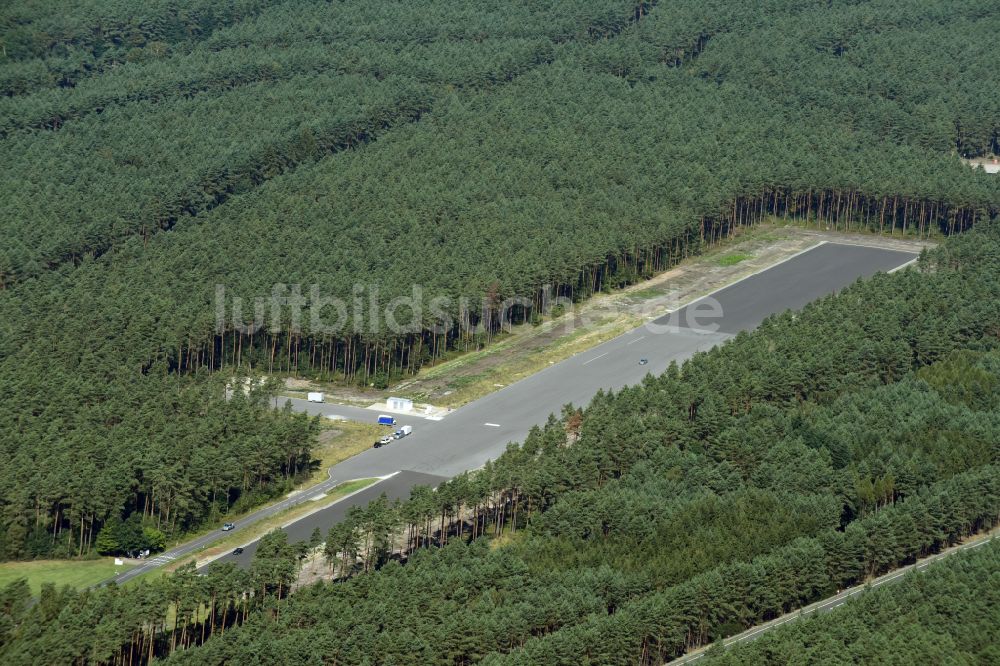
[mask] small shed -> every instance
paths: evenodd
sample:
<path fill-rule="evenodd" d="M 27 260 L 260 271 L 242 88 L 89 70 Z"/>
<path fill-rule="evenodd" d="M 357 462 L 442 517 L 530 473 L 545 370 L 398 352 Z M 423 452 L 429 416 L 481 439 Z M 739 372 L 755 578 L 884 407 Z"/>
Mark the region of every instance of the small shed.
<path fill-rule="evenodd" d="M 387 409 L 394 411 L 410 412 L 413 408 L 413 404 L 412 400 L 403 398 L 391 397 L 387 401 Z"/>

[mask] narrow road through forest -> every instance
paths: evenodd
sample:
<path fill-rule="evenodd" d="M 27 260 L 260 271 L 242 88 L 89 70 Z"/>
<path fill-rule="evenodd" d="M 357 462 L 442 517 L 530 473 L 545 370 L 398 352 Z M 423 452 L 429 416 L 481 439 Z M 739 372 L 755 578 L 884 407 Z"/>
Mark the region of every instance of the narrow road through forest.
<path fill-rule="evenodd" d="M 785 624 L 799 619 L 833 611 L 844 604 L 850 599 L 888 583 L 898 582 L 908 575 L 921 570 L 951 555 L 979 547 L 991 542 L 992 538 L 984 537 L 966 542 L 920 560 L 913 565 L 895 570 L 874 579 L 862 585 L 846 589 L 837 594 L 790 613 L 781 616 L 764 624 L 758 625 L 725 640 L 722 645 L 726 648 L 751 641 Z M 693 652 L 667 663 L 671 666 L 692 663 L 704 658 L 711 645 Z"/>

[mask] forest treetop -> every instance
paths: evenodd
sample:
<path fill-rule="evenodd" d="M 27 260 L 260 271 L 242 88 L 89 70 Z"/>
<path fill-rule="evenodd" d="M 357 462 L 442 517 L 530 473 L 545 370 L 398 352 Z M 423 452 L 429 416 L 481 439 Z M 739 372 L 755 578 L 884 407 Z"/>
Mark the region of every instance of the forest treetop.
<path fill-rule="evenodd" d="M 277 492 L 295 475 L 308 450 L 309 425 L 293 425 L 297 454 L 285 462 L 284 424 L 251 409 L 224 408 L 212 372 L 248 368 L 383 385 L 451 351 L 487 344 L 498 324 L 487 306 L 469 315 L 490 323 L 478 338 L 423 330 L 410 335 L 246 335 L 234 328 L 216 331 L 212 298 L 219 283 L 246 299 L 268 294 L 275 283 L 317 283 L 325 294 L 345 297 L 358 282 L 379 288 L 387 299 L 421 285 L 429 292 L 479 301 L 484 294 L 536 296 L 544 285 L 575 298 L 644 278 L 743 226 L 774 216 L 821 226 L 924 235 L 962 230 L 996 217 L 1000 179 L 967 168 L 958 159 L 998 151 L 997 7 L 986 0 L 819 2 L 812 0 L 638 2 L 631 0 L 516 2 L 327 2 L 78 0 L 55 17 L 44 2 L 7 3 L 0 17 L 0 360 L 0 447 L 14 465 L 0 474 L 1 552 L 12 557 L 83 550 L 113 513 L 142 512 L 183 531 L 250 495 Z M 254 426 L 267 433 L 253 443 L 256 480 L 242 463 L 230 465 L 206 509 L 199 464 L 244 450 L 237 434 Z M 66 464 L 83 452 L 93 461 L 127 460 L 116 474 L 69 479 Z M 137 405 L 159 401 L 155 414 L 136 415 Z"/>

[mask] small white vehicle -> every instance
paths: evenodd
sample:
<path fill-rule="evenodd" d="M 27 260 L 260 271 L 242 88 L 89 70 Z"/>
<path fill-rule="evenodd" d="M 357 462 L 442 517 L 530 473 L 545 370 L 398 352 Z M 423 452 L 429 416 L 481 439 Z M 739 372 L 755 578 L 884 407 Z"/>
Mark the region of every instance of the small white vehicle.
<path fill-rule="evenodd" d="M 386 435 L 377 440 L 374 445 L 374 448 L 379 448 L 386 445 L 390 444 L 394 441 L 394 437 L 390 435 Z"/>
<path fill-rule="evenodd" d="M 324 394 L 321 392 L 309 392 L 307 395 L 307 401 L 312 402 L 320 403 L 324 402 Z"/>

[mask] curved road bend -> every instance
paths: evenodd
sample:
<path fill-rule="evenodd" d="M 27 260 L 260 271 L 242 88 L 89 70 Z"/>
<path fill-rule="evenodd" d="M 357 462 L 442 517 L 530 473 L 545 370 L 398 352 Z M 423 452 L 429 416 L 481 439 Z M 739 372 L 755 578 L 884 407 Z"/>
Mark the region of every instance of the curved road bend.
<path fill-rule="evenodd" d="M 647 373 L 662 374 L 673 360 L 679 362 L 728 340 L 740 331 L 753 329 L 770 315 L 799 307 L 838 290 L 863 277 L 895 269 L 916 259 L 916 254 L 865 246 L 824 242 L 585 352 L 580 353 L 458 409 L 440 421 L 396 416 L 400 425 L 414 425 L 413 434 L 386 447 L 369 449 L 331 468 L 330 479 L 319 486 L 248 515 L 242 521 L 243 527 L 350 479 L 384 477 L 397 472 L 403 473 L 332 505 L 339 508 L 314 513 L 284 528 L 290 533 L 309 535 L 316 526 L 324 532 L 352 505 L 365 504 L 384 490 L 391 495 L 406 496 L 405 483 L 435 485 L 427 480 L 449 478 L 498 457 L 510 442 L 523 440 L 533 425 L 542 423 L 568 403 L 585 406 L 599 390 L 615 390 L 639 383 Z M 168 551 L 114 580 L 123 581 L 208 545 L 223 535 L 217 531 Z M 292 400 L 293 408 L 311 413 L 335 414 L 354 419 L 375 419 L 376 411 L 333 404 Z M 713 319 L 695 316 L 713 302 L 721 306 L 721 316 Z M 249 563 L 256 544 L 248 544 L 241 556 L 224 556 L 243 565 Z M 639 365 L 640 358 L 648 359 L 648 365 Z"/>

